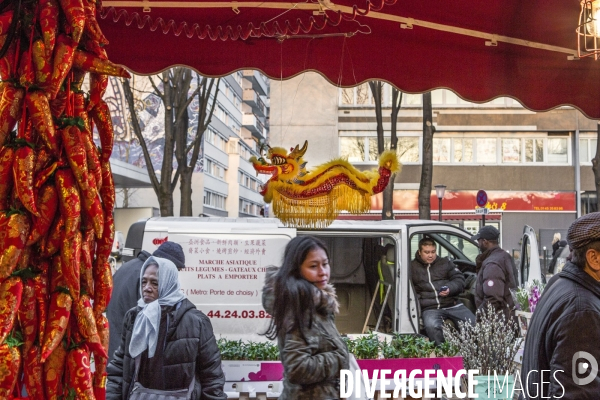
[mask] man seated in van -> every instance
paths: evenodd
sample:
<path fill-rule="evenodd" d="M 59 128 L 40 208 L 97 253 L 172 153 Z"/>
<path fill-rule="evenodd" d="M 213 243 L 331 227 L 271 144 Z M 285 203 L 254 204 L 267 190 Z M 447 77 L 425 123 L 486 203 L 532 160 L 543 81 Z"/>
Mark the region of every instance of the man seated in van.
<path fill-rule="evenodd" d="M 423 320 L 428 337 L 438 345 L 444 342 L 443 327 L 445 319 L 450 319 L 458 327 L 460 321 L 467 321 L 473 325 L 475 324 L 475 315 L 458 300 L 458 296 L 464 290 L 465 280 L 463 273 L 446 257 L 438 257 L 436 253 L 436 242 L 427 236 L 419 241 L 419 247 L 411 264 L 411 277 L 420 305 Z"/>

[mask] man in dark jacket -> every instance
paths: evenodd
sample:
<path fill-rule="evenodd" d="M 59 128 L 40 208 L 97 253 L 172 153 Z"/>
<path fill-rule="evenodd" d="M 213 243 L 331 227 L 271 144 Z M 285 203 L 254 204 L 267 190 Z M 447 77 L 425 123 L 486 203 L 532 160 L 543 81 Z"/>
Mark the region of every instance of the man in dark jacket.
<path fill-rule="evenodd" d="M 496 311 L 504 313 L 506 321 L 514 322 L 514 313 L 515 305 L 510 290 L 517 287 L 511 258 L 509 254 L 499 247 L 498 242 L 500 234 L 498 230 L 492 226 L 488 225 L 481 228 L 477 234 L 471 238 L 477 241 L 480 249 L 482 253 L 476 257 L 477 278 L 475 294 L 475 299 L 477 310 L 486 309 L 487 305 L 491 304 Z"/>
<path fill-rule="evenodd" d="M 140 272 L 143 264 L 151 255 L 148 251 L 142 250 L 135 259 L 133 259 L 122 265 L 116 272 L 113 277 L 113 290 L 111 300 L 107 308 L 106 313 L 110 328 L 109 341 L 109 362 L 112 360 L 113 354 L 121 342 L 121 336 L 124 316 L 130 309 L 136 306 L 140 295 Z M 168 241 L 161 244 L 158 248 L 152 255 L 159 257 L 168 259 L 174 263 L 176 267 L 180 270 L 185 267 L 185 255 L 182 248 L 178 243 Z"/>
<path fill-rule="evenodd" d="M 565 266 L 551 286 L 545 289 L 531 320 L 525 343 L 521 379 L 525 389 L 523 394 L 526 399 L 560 398 L 564 400 L 595 399 L 600 398 L 600 376 L 598 372 L 598 363 L 600 363 L 600 212 L 588 214 L 573 222 L 568 231 L 567 238 L 569 246 L 573 249 L 572 258 Z"/>
<path fill-rule="evenodd" d="M 222 370 L 220 354 L 210 321 L 207 316 L 197 309 L 181 292 L 176 268 L 169 260 L 151 256 L 143 265 L 140 272 L 142 276 L 140 286 L 143 296 L 138 302 L 138 306 L 128 311 L 125 317 L 124 330 L 119 346 L 107 368 L 106 400 L 127 400 L 136 382 L 146 388 L 164 391 L 188 389 L 188 400 L 227 400 L 224 390 L 225 377 Z"/>
<path fill-rule="evenodd" d="M 458 328 L 460 321 L 467 321 L 471 324 L 475 324 L 475 317 L 471 311 L 458 301 L 458 295 L 463 291 L 465 284 L 465 278 L 461 271 L 446 257 L 442 258 L 436 255 L 436 243 L 431 238 L 425 237 L 419 241 L 419 249 L 416 253 L 415 258 L 411 263 L 411 277 L 419 300 L 423 321 L 428 337 L 437 344 L 444 343 L 443 326 L 445 319 L 451 319 Z"/>

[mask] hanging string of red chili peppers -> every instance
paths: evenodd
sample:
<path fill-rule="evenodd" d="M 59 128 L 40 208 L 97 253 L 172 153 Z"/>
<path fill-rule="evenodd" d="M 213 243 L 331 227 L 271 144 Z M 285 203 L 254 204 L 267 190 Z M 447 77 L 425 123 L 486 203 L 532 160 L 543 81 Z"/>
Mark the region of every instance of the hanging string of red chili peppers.
<path fill-rule="evenodd" d="M 112 288 L 112 276 L 108 261 L 114 237 L 113 211 L 115 196 L 109 159 L 112 151 L 113 129 L 107 104 L 102 99 L 110 76 L 130 77 L 127 71 L 109 61 L 104 46 L 108 44 L 97 23 L 96 0 L 3 0 L 0 6 L 0 212 L 0 399 L 17 399 L 25 388 L 30 399 L 40 400 L 71 399 L 105 399 L 108 323 L 103 313 L 110 299 Z M 101 150 L 94 145 L 92 133 L 95 124 L 100 137 Z M 85 77 L 89 76 L 89 94 L 81 90 Z M 96 372 L 90 371 L 90 361 L 93 357 Z"/>

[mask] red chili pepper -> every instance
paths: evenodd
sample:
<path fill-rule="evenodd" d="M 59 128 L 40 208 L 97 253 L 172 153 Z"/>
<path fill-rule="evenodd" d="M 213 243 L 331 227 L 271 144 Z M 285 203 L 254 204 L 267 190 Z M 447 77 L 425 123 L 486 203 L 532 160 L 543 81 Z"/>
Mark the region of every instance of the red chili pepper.
<path fill-rule="evenodd" d="M 38 189 L 47 182 L 47 181 L 55 172 L 58 167 L 58 163 L 54 162 L 46 168 L 42 170 L 35 174 L 34 185 L 34 189 Z M 37 205 L 40 203 L 36 199 L 36 206 L 41 207 Z"/>
<path fill-rule="evenodd" d="M 97 127 L 98 133 L 99 133 L 102 150 L 101 160 L 108 160 L 112 153 L 114 137 L 114 132 L 112 122 L 108 105 L 102 100 L 90 111 L 90 113 Z"/>
<path fill-rule="evenodd" d="M 12 167 L 15 155 L 14 148 L 12 147 L 3 147 L 0 151 L 0 210 L 7 210 L 9 207 L 10 199 L 10 195 L 13 189 L 13 178 Z"/>
<path fill-rule="evenodd" d="M 57 93 L 55 98 L 49 102 L 51 113 L 53 117 L 58 118 L 62 116 L 66 108 L 67 102 L 67 91 L 62 90 Z"/>
<path fill-rule="evenodd" d="M 63 140 L 69 164 L 74 174 L 78 184 L 86 213 L 92 222 L 96 233 L 96 237 L 101 238 L 104 226 L 102 206 L 95 187 L 91 186 L 89 182 L 85 147 L 81 140 L 81 133 L 78 127 L 74 126 L 70 126 L 61 130 Z"/>
<path fill-rule="evenodd" d="M 102 99 L 106 91 L 109 82 L 108 75 L 92 73 L 90 73 L 90 92 L 89 90 L 90 97 L 88 105 L 88 111 L 97 105 Z"/>
<path fill-rule="evenodd" d="M 8 32 L 9 27 L 12 21 L 13 14 L 13 10 L 9 10 L 0 15 L 0 35 L 6 35 Z"/>
<path fill-rule="evenodd" d="M 45 388 L 46 398 L 49 400 L 58 400 L 63 394 L 63 375 L 66 367 L 67 351 L 63 342 L 61 342 L 52 352 L 43 364 L 43 375 L 44 373 L 43 381 Z"/>
<path fill-rule="evenodd" d="M 33 280 L 34 282 L 35 296 L 38 319 L 39 323 L 38 336 L 38 343 L 42 343 L 45 330 L 47 314 L 48 314 L 48 287 L 47 270 L 48 261 L 46 259 L 37 265 L 44 264 L 41 268 L 45 268 L 46 270 L 36 275 Z"/>
<path fill-rule="evenodd" d="M 12 399 L 14 389 L 18 380 L 21 361 L 21 355 L 18 347 L 9 345 L 11 344 L 6 343 L 0 344 L 0 398 L 5 399 Z"/>
<path fill-rule="evenodd" d="M 15 268 L 15 272 L 21 271 L 26 269 L 29 267 L 32 256 L 33 249 L 29 246 L 25 246 L 23 250 L 21 251 L 18 262 L 17 263 L 17 267 Z"/>
<path fill-rule="evenodd" d="M 41 148 L 37 149 L 37 154 L 35 168 L 35 173 L 37 174 L 44 169 L 50 165 L 50 164 L 54 159 L 49 152 L 45 147 L 39 147 Z M 37 185 L 38 188 L 42 185 Z"/>
<path fill-rule="evenodd" d="M 81 249 L 80 274 L 81 290 L 93 298 L 94 293 L 93 270 L 93 257 L 91 248 L 95 246 L 94 229 L 89 229 L 84 232 Z"/>
<path fill-rule="evenodd" d="M 74 312 L 77 322 L 77 326 L 79 331 L 86 343 L 88 347 L 94 354 L 104 358 L 108 357 L 107 351 L 104 347 L 99 336 L 92 308 L 90 301 L 90 297 L 86 294 L 82 294 L 79 299 L 75 303 Z"/>
<path fill-rule="evenodd" d="M 41 362 L 43 363 L 60 343 L 65 333 L 69 321 L 72 303 L 72 299 L 68 293 L 58 291 L 51 294 L 48 318 L 42 348 Z"/>
<path fill-rule="evenodd" d="M 55 172 L 55 181 L 59 197 L 59 206 L 61 215 L 64 219 L 65 225 L 65 233 L 64 240 L 70 240 L 75 234 L 75 232 L 79 230 L 81 219 L 80 215 L 81 211 L 80 196 L 75 179 L 71 170 L 67 168 L 59 169 Z"/>
<path fill-rule="evenodd" d="M 34 215 L 39 217 L 39 213 L 35 201 L 33 179 L 34 181 L 35 155 L 34 151 L 29 145 L 25 145 L 20 147 L 16 150 L 13 165 L 14 186 L 17 195 L 24 207 Z"/>
<path fill-rule="evenodd" d="M 22 298 L 20 306 L 18 310 L 18 316 L 21 332 L 23 336 L 23 352 L 25 353 L 29 350 L 36 340 L 38 335 L 38 319 L 36 303 L 34 280 L 29 279 L 24 281 L 23 285 Z"/>
<path fill-rule="evenodd" d="M 3 232 L 4 240 L 0 257 L 0 280 L 5 279 L 13 272 L 17 265 L 21 253 L 25 245 L 30 230 L 31 224 L 28 216 L 20 213 L 14 213 L 9 216 L 5 231 Z"/>
<path fill-rule="evenodd" d="M 59 91 L 72 66 L 74 50 L 77 44 L 69 37 L 63 34 L 58 36 L 56 43 L 56 48 L 54 53 L 52 77 L 49 86 L 45 89 L 50 94 L 50 98 L 54 99 Z"/>
<path fill-rule="evenodd" d="M 0 145 L 5 144 L 10 132 L 14 129 L 17 121 L 21 116 L 23 102 L 25 95 L 24 89 L 20 88 L 16 88 L 11 84 L 7 84 L 4 89 L 0 103 Z"/>
<path fill-rule="evenodd" d="M 3 343 L 13 328 L 17 316 L 17 312 L 20 306 L 22 297 L 23 287 L 21 278 L 14 276 L 4 280 L 0 285 L 0 343 Z"/>
<path fill-rule="evenodd" d="M 49 274 L 50 281 L 49 283 L 48 292 L 52 293 L 58 290 L 65 289 L 62 291 L 67 291 L 67 286 L 62 270 L 62 260 L 61 256 L 57 254 L 53 258 L 52 256 L 51 270 Z"/>
<path fill-rule="evenodd" d="M 25 385 L 29 398 L 33 400 L 45 400 L 45 395 L 43 383 L 43 367 L 40 361 L 40 348 L 37 344 L 30 347 L 28 351 L 23 350 L 23 369 Z"/>
<path fill-rule="evenodd" d="M 38 210 L 40 214 L 39 217 L 33 218 L 33 225 L 26 244 L 28 246 L 38 242 L 42 237 L 46 236 L 52 225 L 58 205 L 58 194 L 53 184 L 45 184 L 39 191 L 37 204 L 39 204 Z"/>
<path fill-rule="evenodd" d="M 44 41 L 46 54 L 47 59 L 51 59 L 55 45 L 57 28 L 58 28 L 59 10 L 58 2 L 55 0 L 39 0 L 39 24 L 41 28 L 43 40 Z"/>
<path fill-rule="evenodd" d="M 104 160 L 106 161 L 101 161 L 102 181 L 102 186 L 100 189 L 100 194 L 105 212 L 105 214 L 111 213 L 114 208 L 115 200 L 115 191 L 113 177 L 109 160 Z"/>
<path fill-rule="evenodd" d="M 86 109 L 86 103 L 85 96 L 83 92 L 74 92 L 73 95 L 74 112 L 74 116 L 82 119 L 84 124 L 85 129 L 81 130 L 82 134 L 92 135 L 92 130 L 90 124 L 90 119 Z"/>
<path fill-rule="evenodd" d="M 48 99 L 44 93 L 40 91 L 32 91 L 27 93 L 26 102 L 30 117 L 34 127 L 38 133 L 40 138 L 48 150 L 57 158 L 59 154 L 59 146 L 58 139 L 53 120 Z"/>
<path fill-rule="evenodd" d="M 31 53 L 28 51 L 24 51 L 21 56 L 18 74 L 19 74 L 19 82 L 21 86 L 28 88 L 34 83 L 35 79 L 35 74 L 33 66 L 32 57 Z"/>
<path fill-rule="evenodd" d="M 99 25 L 96 18 L 96 4 L 95 0 L 83 0 L 83 4 L 86 17 L 85 27 L 85 31 L 90 39 L 97 42 L 102 45 L 106 45 L 110 43 L 103 34 Z"/>
<path fill-rule="evenodd" d="M 76 50 L 74 54 L 73 63 L 73 67 L 89 72 L 121 77 L 125 78 L 129 78 L 132 76 L 123 67 L 106 60 L 100 58 L 90 53 L 80 50 Z"/>
<path fill-rule="evenodd" d="M 67 362 L 68 380 L 69 386 L 75 390 L 77 399 L 84 400 L 95 400 L 95 398 L 92 387 L 92 377 L 90 369 L 90 357 L 89 352 L 82 347 L 78 347 L 69 351 L 67 357 Z"/>
<path fill-rule="evenodd" d="M 54 221 L 46 237 L 42 238 L 40 245 L 40 255 L 44 257 L 51 257 L 59 250 L 65 236 L 65 224 L 63 216 L 59 215 Z"/>
<path fill-rule="evenodd" d="M 83 33 L 86 19 L 82 0 L 60 0 L 60 4 L 67 21 L 69 23 L 71 30 L 71 35 L 76 44 L 79 42 Z"/>
<path fill-rule="evenodd" d="M 93 383 L 94 393 L 97 400 L 101 399 L 105 399 L 106 383 L 107 377 L 106 368 L 108 360 L 109 359 L 101 357 L 94 353 L 95 369 L 93 379 Z M 104 347 L 108 350 L 109 338 L 109 326 L 107 318 L 102 314 L 96 314 L 96 321 L 99 335 Z"/>
<path fill-rule="evenodd" d="M 14 73 L 16 41 L 13 41 L 8 50 L 6 55 L 0 61 L 0 78 L 5 81 L 10 81 L 8 80 L 14 79 L 13 74 Z M 0 39 L 0 43 L 4 41 Z M 4 40 L 7 38 L 4 36 Z"/>
<path fill-rule="evenodd" d="M 74 235 L 70 239 L 68 245 L 66 244 L 61 247 L 61 263 L 63 276 L 72 298 L 77 302 L 80 296 L 80 263 L 82 238 L 80 230 L 77 230 Z"/>
<path fill-rule="evenodd" d="M 48 84 L 51 78 L 52 72 L 51 58 L 48 55 L 46 51 L 46 45 L 43 40 L 39 39 L 33 42 L 32 53 L 32 58 L 35 75 L 35 83 L 39 86 L 43 86 Z"/>
<path fill-rule="evenodd" d="M 103 313 L 106 309 L 111 297 L 113 284 L 112 281 L 112 274 L 109 262 L 106 260 L 102 262 L 100 258 L 96 258 L 93 271 L 94 273 L 95 288 L 93 310 L 95 315 Z"/>
<path fill-rule="evenodd" d="M 92 139 L 91 135 L 86 132 L 82 132 L 81 137 L 83 143 L 86 150 L 86 157 L 88 170 L 90 174 L 89 175 L 94 177 L 95 186 L 98 191 L 101 191 L 102 183 L 102 170 L 101 166 L 99 153 L 98 149 Z"/>

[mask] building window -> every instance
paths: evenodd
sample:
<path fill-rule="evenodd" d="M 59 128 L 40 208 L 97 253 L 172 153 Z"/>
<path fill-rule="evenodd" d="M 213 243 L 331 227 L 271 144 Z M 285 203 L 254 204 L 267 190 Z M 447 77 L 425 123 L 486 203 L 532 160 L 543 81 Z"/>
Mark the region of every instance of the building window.
<path fill-rule="evenodd" d="M 496 153 L 497 140 L 494 138 L 477 138 L 476 141 L 476 159 L 477 163 L 484 164 L 494 164 L 497 162 Z"/>
<path fill-rule="evenodd" d="M 246 214 L 259 216 L 262 208 L 262 206 L 258 204 L 254 203 L 251 202 L 244 199 L 240 199 L 239 202 L 239 212 Z"/>
<path fill-rule="evenodd" d="M 205 131 L 204 136 L 204 140 L 224 152 L 227 152 L 227 141 L 213 130 L 212 128 L 209 128 Z"/>
<path fill-rule="evenodd" d="M 544 150 L 543 139 L 524 139 L 525 145 L 525 162 L 528 163 L 537 162 L 535 163 L 540 163 L 544 162 Z"/>
<path fill-rule="evenodd" d="M 450 163 L 450 147 L 451 139 L 439 139 L 433 138 L 433 162 Z"/>
<path fill-rule="evenodd" d="M 579 149 L 580 163 L 591 163 L 592 159 L 595 157 L 597 149 L 597 139 L 580 138 L 580 143 L 580 149 Z"/>
<path fill-rule="evenodd" d="M 225 169 L 217 163 L 214 161 L 206 157 L 205 162 L 205 167 L 204 171 L 210 175 L 220 179 L 224 179 L 224 173 Z"/>
<path fill-rule="evenodd" d="M 521 163 L 521 139 L 509 138 L 511 139 L 502 139 L 502 163 Z"/>
<path fill-rule="evenodd" d="M 207 206 L 220 209 L 225 209 L 225 203 L 226 197 L 206 190 L 204 192 L 204 205 Z"/>
<path fill-rule="evenodd" d="M 454 162 L 461 163 L 473 163 L 473 139 L 466 139 L 456 138 L 453 139 L 454 151 Z"/>
<path fill-rule="evenodd" d="M 340 137 L 340 155 L 345 158 L 350 162 L 365 162 L 365 137 Z"/>
<path fill-rule="evenodd" d="M 564 164 L 568 163 L 568 142 L 567 138 L 547 138 L 547 143 L 548 163 L 559 163 Z"/>

